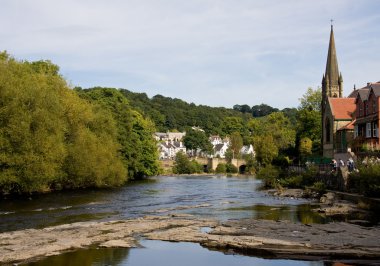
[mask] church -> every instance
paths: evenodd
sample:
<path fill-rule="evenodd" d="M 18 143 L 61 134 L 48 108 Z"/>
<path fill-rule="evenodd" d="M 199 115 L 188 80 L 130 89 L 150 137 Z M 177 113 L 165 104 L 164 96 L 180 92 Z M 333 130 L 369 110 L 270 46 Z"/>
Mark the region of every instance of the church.
<path fill-rule="evenodd" d="M 380 123 L 380 82 L 369 83 L 364 87 L 360 89 L 355 88 L 347 97 L 343 97 L 343 78 L 339 70 L 335 44 L 333 26 L 331 26 L 329 45 L 325 72 L 322 79 L 322 101 L 321 105 L 322 117 L 322 144 L 323 156 L 327 158 L 347 158 L 353 156 L 352 150 L 358 151 L 367 146 L 370 150 L 380 149 L 378 127 Z"/>

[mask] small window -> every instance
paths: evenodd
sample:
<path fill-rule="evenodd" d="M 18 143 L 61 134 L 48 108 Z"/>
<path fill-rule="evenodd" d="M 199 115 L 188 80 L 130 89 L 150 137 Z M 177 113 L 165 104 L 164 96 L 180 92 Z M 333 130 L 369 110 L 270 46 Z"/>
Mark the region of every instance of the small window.
<path fill-rule="evenodd" d="M 359 135 L 358 129 L 358 125 L 355 125 L 354 130 L 354 138 L 358 137 Z"/>
<path fill-rule="evenodd" d="M 371 138 L 372 132 L 370 131 L 372 131 L 371 127 L 371 123 L 366 123 L 366 138 Z"/>
<path fill-rule="evenodd" d="M 374 137 L 378 137 L 378 126 L 376 122 L 374 122 L 373 125 L 373 132 L 372 136 Z"/>

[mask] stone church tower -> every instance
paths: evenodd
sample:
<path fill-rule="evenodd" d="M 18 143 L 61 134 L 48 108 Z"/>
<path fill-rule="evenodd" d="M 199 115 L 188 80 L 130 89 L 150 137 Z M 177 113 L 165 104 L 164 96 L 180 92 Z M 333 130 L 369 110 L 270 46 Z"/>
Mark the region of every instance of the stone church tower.
<path fill-rule="evenodd" d="M 322 114 L 322 142 L 323 156 L 332 158 L 334 153 L 334 117 L 331 116 L 332 111 L 330 105 L 329 98 L 343 98 L 343 81 L 341 73 L 339 73 L 338 63 L 337 58 L 335 44 L 333 27 L 331 24 L 331 28 L 326 68 L 325 73 L 322 80 L 322 104 L 321 108 Z"/>
<path fill-rule="evenodd" d="M 337 59 L 334 36 L 333 27 L 331 25 L 331 29 L 329 45 L 328 54 L 325 73 L 322 80 L 322 93 L 323 97 L 327 97 L 342 98 L 343 96 L 343 81 L 341 73 L 339 73 L 338 63 Z"/>

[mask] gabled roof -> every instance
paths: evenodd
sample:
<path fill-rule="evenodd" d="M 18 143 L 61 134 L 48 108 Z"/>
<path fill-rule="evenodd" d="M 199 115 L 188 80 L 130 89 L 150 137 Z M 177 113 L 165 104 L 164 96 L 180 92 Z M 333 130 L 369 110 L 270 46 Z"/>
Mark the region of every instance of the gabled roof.
<path fill-rule="evenodd" d="M 352 112 L 353 114 L 356 108 L 355 102 L 355 98 L 328 98 L 331 110 L 335 120 L 348 120 L 352 119 Z"/>
<path fill-rule="evenodd" d="M 216 152 L 221 151 L 222 147 L 223 149 L 224 144 L 219 144 L 215 145 L 214 149 Z"/>
<path fill-rule="evenodd" d="M 354 120 L 345 125 L 339 128 L 338 131 L 343 130 L 354 130 L 354 125 L 356 121 L 357 120 Z"/>
<path fill-rule="evenodd" d="M 380 96 L 380 82 L 375 82 L 377 83 L 370 83 L 368 84 L 370 88 L 370 91 L 374 91 L 373 92 L 377 98 L 378 97 Z"/>

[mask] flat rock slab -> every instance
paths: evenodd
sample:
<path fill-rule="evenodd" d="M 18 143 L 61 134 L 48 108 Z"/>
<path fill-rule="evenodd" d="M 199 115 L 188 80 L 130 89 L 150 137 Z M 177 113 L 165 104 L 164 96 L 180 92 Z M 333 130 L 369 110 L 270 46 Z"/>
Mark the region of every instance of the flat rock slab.
<path fill-rule="evenodd" d="M 49 227 L 42 229 L 30 229 L 4 233 L 0 233 L 0 263 L 12 263 L 23 262 L 61 253 L 71 250 L 96 245 L 102 247 L 131 247 L 138 246 L 138 238 L 142 236 L 154 240 L 160 240 L 198 243 L 211 249 L 225 250 L 258 256 L 276 258 L 286 258 L 320 260 L 338 259 L 359 260 L 370 260 L 380 262 L 380 227 L 366 227 L 345 223 L 316 224 L 308 225 L 283 221 L 276 221 L 245 219 L 221 223 L 211 220 L 199 219 L 191 216 L 178 214 L 171 214 L 166 216 L 148 216 L 136 219 L 107 222 L 85 222 Z"/>
<path fill-rule="evenodd" d="M 57 226 L 49 227 L 42 229 L 31 229 L 2 233 L 0 235 L 0 264 L 5 263 L 15 263 L 52 255 L 56 255 L 71 250 L 87 247 L 91 245 L 97 245 L 101 247 L 133 247 L 139 245 L 135 237 L 153 231 L 166 230 L 170 228 L 181 227 L 185 228 L 190 227 L 195 227 L 200 228 L 204 226 L 211 226 L 216 225 L 216 222 L 208 220 L 196 219 L 189 217 L 184 218 L 180 215 L 171 215 L 169 216 L 148 216 L 136 219 L 107 222 L 82 222 Z"/>
<path fill-rule="evenodd" d="M 194 228 L 189 227 L 183 228 L 173 228 L 158 232 L 150 232 L 145 235 L 150 239 L 176 241 L 184 241 L 197 242 L 206 247 L 215 249 L 230 250 L 240 253 L 275 258 L 311 259 L 326 260 L 333 258 L 339 258 L 359 260 L 359 259 L 380 260 L 380 227 L 363 227 L 346 223 L 315 224 L 311 225 L 307 225 L 285 221 L 270 221 L 264 220 L 242 219 L 244 220 L 230 221 L 217 226 L 210 232 L 207 235 L 201 234 Z"/>

